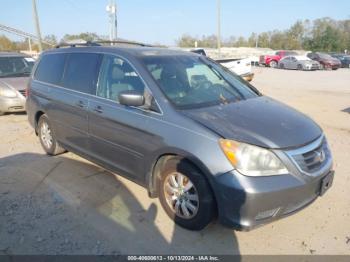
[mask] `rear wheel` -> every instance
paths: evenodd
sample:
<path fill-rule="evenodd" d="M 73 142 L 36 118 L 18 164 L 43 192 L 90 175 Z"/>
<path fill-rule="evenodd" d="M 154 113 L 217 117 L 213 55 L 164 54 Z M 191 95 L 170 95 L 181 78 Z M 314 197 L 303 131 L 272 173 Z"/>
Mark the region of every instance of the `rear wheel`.
<path fill-rule="evenodd" d="M 39 120 L 38 125 L 38 134 L 40 142 L 45 152 L 50 155 L 57 155 L 62 153 L 65 152 L 65 149 L 61 147 L 57 141 L 48 118 L 46 115 L 42 115 Z"/>
<path fill-rule="evenodd" d="M 211 222 L 215 215 L 215 201 L 208 183 L 202 174 L 190 163 L 184 159 L 176 158 L 168 160 L 163 169 L 158 189 L 160 202 L 161 202 L 162 206 L 170 218 L 174 220 L 176 224 L 190 230 L 201 230 Z"/>
<path fill-rule="evenodd" d="M 273 60 L 271 61 L 270 61 L 269 65 L 271 66 L 269 67 L 276 68 L 278 64 L 277 61 Z"/>

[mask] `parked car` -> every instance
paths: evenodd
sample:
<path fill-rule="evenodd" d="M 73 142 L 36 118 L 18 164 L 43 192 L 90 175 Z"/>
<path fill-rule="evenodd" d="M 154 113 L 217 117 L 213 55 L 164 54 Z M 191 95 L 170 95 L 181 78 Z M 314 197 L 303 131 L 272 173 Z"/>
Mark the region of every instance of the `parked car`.
<path fill-rule="evenodd" d="M 240 76 L 245 80 L 249 82 L 253 80 L 254 74 L 252 71 L 252 67 L 251 60 L 247 58 L 245 59 L 224 59 L 214 60 L 219 63 L 234 73 Z M 194 49 L 190 50 L 191 52 L 206 56 L 206 54 L 205 50 L 201 48 L 196 48 L 198 49 Z"/>
<path fill-rule="evenodd" d="M 220 63 L 220 64 L 228 69 L 234 73 L 235 73 L 240 76 L 245 80 L 249 82 L 253 80 L 254 74 L 252 71 L 252 67 L 250 59 L 246 58 L 244 59 L 226 59 L 216 60 L 216 62 Z"/>
<path fill-rule="evenodd" d="M 307 57 L 308 57 L 313 60 L 318 61 L 320 64 L 320 68 L 323 69 L 331 70 L 336 70 L 341 67 L 341 62 L 337 59 L 329 55 L 329 54 L 317 52 L 316 53 L 310 52 L 311 53 L 307 53 Z"/>
<path fill-rule="evenodd" d="M 264 55 L 260 56 L 259 62 L 261 65 L 268 66 L 275 68 L 278 66 L 278 61 L 282 58 L 286 56 L 289 56 L 298 55 L 296 52 L 292 51 L 287 51 L 281 50 L 283 51 L 278 51 L 273 55 Z"/>
<path fill-rule="evenodd" d="M 278 64 L 278 67 L 282 69 L 288 69 L 307 70 L 316 70 L 320 69 L 320 64 L 316 61 L 310 59 L 306 56 L 286 56 L 281 59 Z"/>
<path fill-rule="evenodd" d="M 21 112 L 25 111 L 25 98 L 26 94 L 25 91 L 31 70 L 35 61 L 31 58 L 19 53 L 4 52 L 0 52 L 0 116 L 8 112 Z"/>
<path fill-rule="evenodd" d="M 28 88 L 27 109 L 29 122 L 33 127 L 45 152 L 50 155 L 56 155 L 69 150 L 111 171 L 119 174 L 147 188 L 151 197 L 158 197 L 166 213 L 180 226 L 193 230 L 201 230 L 217 216 L 221 223 L 240 230 L 248 230 L 296 212 L 309 204 L 329 189 L 333 181 L 332 157 L 324 134 L 320 127 L 307 116 L 273 99 L 263 95 L 254 87 L 216 62 L 204 56 L 188 52 L 141 46 L 100 46 L 96 43 L 88 43 L 84 46 L 51 49 L 42 53 L 31 76 Z"/>
<path fill-rule="evenodd" d="M 346 68 L 350 68 L 350 55 L 346 54 L 342 54 L 334 53 L 333 54 L 329 54 L 333 57 L 340 60 L 341 64 L 341 67 Z"/>

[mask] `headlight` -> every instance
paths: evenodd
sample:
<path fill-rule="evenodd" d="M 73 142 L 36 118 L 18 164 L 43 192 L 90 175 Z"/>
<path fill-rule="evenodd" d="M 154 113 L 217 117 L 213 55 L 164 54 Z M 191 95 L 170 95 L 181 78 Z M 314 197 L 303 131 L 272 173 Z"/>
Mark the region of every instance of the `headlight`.
<path fill-rule="evenodd" d="M 259 147 L 247 144 L 225 139 L 220 139 L 219 143 L 223 151 L 228 159 L 231 163 L 238 171 L 244 175 L 251 176 L 266 176 L 287 174 L 289 172 L 285 166 L 275 154 L 269 150 Z"/>
<path fill-rule="evenodd" d="M 17 95 L 16 91 L 8 87 L 1 86 L 0 89 L 0 96 L 11 98 L 13 98 L 17 96 Z"/>

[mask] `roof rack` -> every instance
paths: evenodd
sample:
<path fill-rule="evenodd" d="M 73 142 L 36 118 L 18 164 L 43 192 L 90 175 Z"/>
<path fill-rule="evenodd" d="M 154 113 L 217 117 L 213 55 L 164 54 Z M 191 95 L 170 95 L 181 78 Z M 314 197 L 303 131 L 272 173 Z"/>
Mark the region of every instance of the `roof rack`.
<path fill-rule="evenodd" d="M 138 42 L 122 40 L 106 40 L 88 41 L 87 41 L 79 39 L 77 40 L 70 41 L 64 42 L 62 42 L 55 46 L 55 48 L 68 47 L 87 46 L 100 46 L 103 44 L 123 44 L 136 45 L 146 47 L 152 47 L 152 45 L 147 44 Z"/>
<path fill-rule="evenodd" d="M 123 40 L 97 40 L 99 41 L 95 41 L 92 43 L 103 44 L 126 44 L 142 46 L 147 47 L 152 47 L 152 45 L 139 42 Z"/>
<path fill-rule="evenodd" d="M 55 48 L 68 47 L 85 46 L 99 46 L 99 44 L 97 44 L 93 43 L 95 42 L 82 40 L 78 39 L 80 40 L 75 40 L 64 42 L 62 42 L 55 46 Z"/>

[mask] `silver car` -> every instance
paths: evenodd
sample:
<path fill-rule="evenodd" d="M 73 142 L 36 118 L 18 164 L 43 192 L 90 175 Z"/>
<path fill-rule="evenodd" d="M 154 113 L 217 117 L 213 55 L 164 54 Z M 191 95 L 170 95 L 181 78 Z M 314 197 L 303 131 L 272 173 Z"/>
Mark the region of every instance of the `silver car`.
<path fill-rule="evenodd" d="M 307 70 L 319 70 L 320 68 L 320 64 L 316 61 L 312 60 L 309 58 L 305 56 L 286 56 L 280 60 L 278 64 L 279 68 L 284 69 L 288 69 Z"/>
<path fill-rule="evenodd" d="M 34 64 L 34 60 L 30 57 L 26 57 L 24 54 L 17 53 L 2 52 L 0 55 L 0 116 L 8 112 L 21 112 L 25 111 L 25 101 L 26 91 L 25 91 L 31 70 Z"/>

